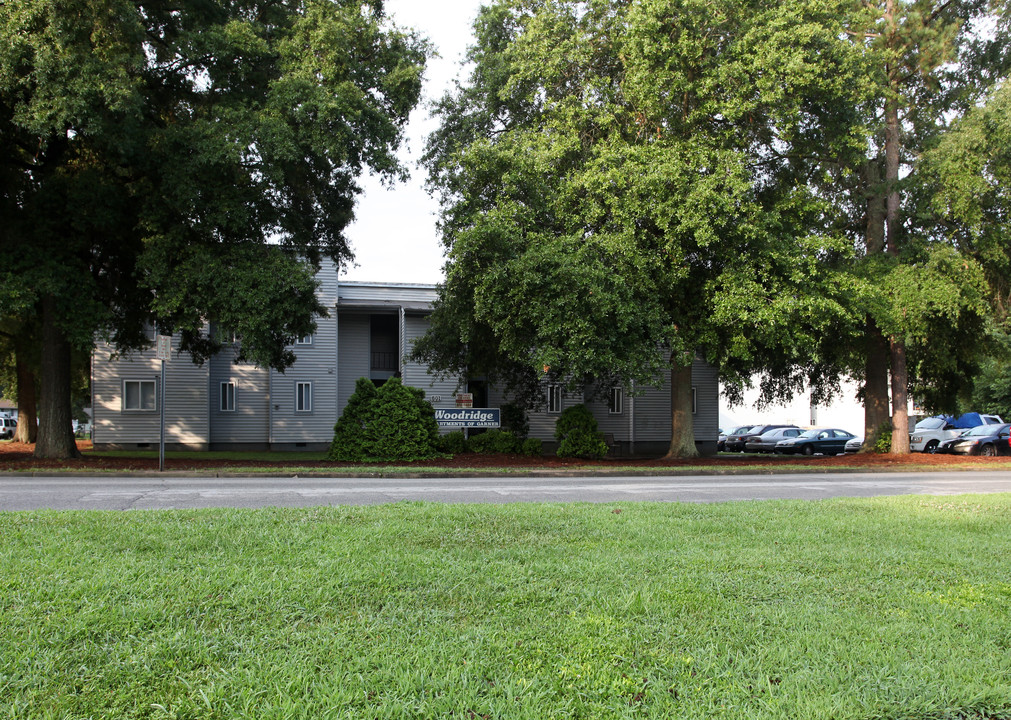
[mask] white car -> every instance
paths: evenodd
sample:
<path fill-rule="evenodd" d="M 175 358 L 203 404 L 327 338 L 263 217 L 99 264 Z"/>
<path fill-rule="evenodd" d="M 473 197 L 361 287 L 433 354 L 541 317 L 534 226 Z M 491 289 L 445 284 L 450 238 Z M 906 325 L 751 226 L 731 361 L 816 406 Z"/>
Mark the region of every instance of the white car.
<path fill-rule="evenodd" d="M 975 413 L 967 413 L 957 418 L 950 416 L 936 416 L 927 418 L 917 423 L 910 435 L 910 450 L 915 452 L 934 453 L 942 442 L 955 438 L 965 430 L 978 426 L 1002 424 L 1004 422 L 998 415 L 986 415 Z"/>
<path fill-rule="evenodd" d="M 13 418 L 7 417 L 0 417 L 0 439 L 12 439 L 17 427 L 17 422 Z"/>
<path fill-rule="evenodd" d="M 862 448 L 864 440 L 864 437 L 855 437 L 846 442 L 845 447 L 845 453 L 855 453 L 859 452 Z"/>

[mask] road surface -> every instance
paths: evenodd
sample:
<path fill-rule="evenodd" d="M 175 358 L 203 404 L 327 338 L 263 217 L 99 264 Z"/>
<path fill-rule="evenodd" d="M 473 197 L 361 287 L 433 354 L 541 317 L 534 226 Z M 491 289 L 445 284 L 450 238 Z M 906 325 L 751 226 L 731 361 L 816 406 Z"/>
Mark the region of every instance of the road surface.
<path fill-rule="evenodd" d="M 953 472 L 844 473 L 832 474 L 612 477 L 567 477 L 423 478 L 178 477 L 173 475 L 133 477 L 0 477 L 0 511 L 48 509 L 82 510 L 170 509 L 224 507 L 242 508 L 380 504 L 408 500 L 448 503 L 671 501 L 675 502 L 722 502 L 784 498 L 813 499 L 909 494 L 1011 493 L 1011 472 L 957 471 Z"/>

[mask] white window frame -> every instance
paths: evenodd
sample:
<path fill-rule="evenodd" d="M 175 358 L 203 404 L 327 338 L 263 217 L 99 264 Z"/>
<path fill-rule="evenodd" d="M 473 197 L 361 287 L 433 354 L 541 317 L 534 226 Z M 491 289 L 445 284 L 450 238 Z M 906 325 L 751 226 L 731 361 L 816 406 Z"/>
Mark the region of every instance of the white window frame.
<path fill-rule="evenodd" d="M 560 384 L 549 384 L 547 388 L 547 412 L 553 414 L 557 414 L 561 413 L 563 404 L 562 399 L 562 388 Z"/>
<path fill-rule="evenodd" d="M 306 336 L 296 339 L 295 346 L 311 346 L 313 343 L 314 334 L 311 334 Z"/>
<path fill-rule="evenodd" d="M 141 379 L 123 379 L 122 385 L 121 408 L 123 412 L 151 412 L 158 410 L 158 401 L 157 384 L 155 380 Z M 137 385 L 136 397 L 139 403 L 139 407 L 129 407 L 127 399 L 128 395 L 127 389 L 128 385 Z M 143 386 L 150 385 L 152 389 L 150 407 L 144 407 L 143 397 L 144 399 Z"/>
<path fill-rule="evenodd" d="M 623 413 L 623 387 L 619 386 L 612 386 L 610 389 L 608 399 L 608 413 L 612 415 L 619 415 Z"/>
<path fill-rule="evenodd" d="M 221 381 L 219 387 L 219 412 L 235 412 L 235 385 L 234 381 Z"/>
<path fill-rule="evenodd" d="M 295 383 L 295 412 L 300 413 L 312 413 L 312 382 L 308 381 L 299 381 Z"/>

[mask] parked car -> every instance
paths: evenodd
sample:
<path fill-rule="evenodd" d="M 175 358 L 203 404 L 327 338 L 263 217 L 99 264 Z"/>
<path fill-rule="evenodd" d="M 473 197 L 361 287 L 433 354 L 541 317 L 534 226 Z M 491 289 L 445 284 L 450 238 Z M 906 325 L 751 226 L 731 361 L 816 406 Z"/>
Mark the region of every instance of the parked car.
<path fill-rule="evenodd" d="M 0 417 L 0 439 L 12 439 L 17 427 L 17 421 L 9 417 Z"/>
<path fill-rule="evenodd" d="M 935 454 L 944 454 L 951 453 L 951 445 L 972 429 L 970 428 L 959 432 L 955 437 L 946 439 L 940 442 L 934 451 Z"/>
<path fill-rule="evenodd" d="M 957 417 L 942 415 L 926 418 L 918 422 L 910 434 L 910 451 L 931 453 L 935 452 L 942 442 L 957 437 L 962 431 L 984 425 L 998 425 L 1003 423 L 1003 419 L 996 415 L 983 415 L 973 412 L 969 412 Z"/>
<path fill-rule="evenodd" d="M 794 438 L 782 440 L 775 447 L 775 453 L 812 455 L 818 453 L 829 455 L 833 455 L 845 452 L 847 443 L 858 437 L 847 431 L 834 428 L 811 429 Z"/>
<path fill-rule="evenodd" d="M 754 425 L 745 425 L 743 426 L 738 426 L 727 432 L 721 431 L 718 439 L 718 443 L 717 447 L 718 451 L 724 451 L 726 448 L 726 442 L 729 437 L 733 435 L 737 435 L 746 434 Z"/>
<path fill-rule="evenodd" d="M 745 447 L 745 452 L 767 452 L 771 453 L 775 451 L 777 443 L 783 440 L 797 437 L 803 432 L 800 428 L 794 427 L 785 427 L 771 430 L 756 437 L 752 435 L 748 436 Z"/>
<path fill-rule="evenodd" d="M 765 424 L 752 427 L 750 431 L 740 436 L 740 440 L 731 447 L 731 441 L 729 437 L 727 443 L 728 449 L 732 450 L 739 445 L 739 450 L 747 452 L 746 444 L 750 441 L 755 440 L 763 434 L 771 430 L 783 428 L 796 428 L 797 426 L 790 424 Z"/>
<path fill-rule="evenodd" d="M 749 426 L 742 426 L 736 429 L 732 432 L 728 434 L 724 443 L 724 451 L 743 452 L 744 448 L 744 437 L 751 433 L 752 428 L 759 427 L 754 425 Z"/>
<path fill-rule="evenodd" d="M 950 452 L 957 454 L 992 456 L 999 455 L 1011 455 L 1011 424 L 1006 423 L 999 425 L 982 425 L 968 430 L 953 441 L 950 445 Z"/>
<path fill-rule="evenodd" d="M 844 450 L 847 453 L 853 453 L 860 452 L 863 446 L 864 438 L 859 436 L 854 436 L 853 438 L 846 442 Z"/>

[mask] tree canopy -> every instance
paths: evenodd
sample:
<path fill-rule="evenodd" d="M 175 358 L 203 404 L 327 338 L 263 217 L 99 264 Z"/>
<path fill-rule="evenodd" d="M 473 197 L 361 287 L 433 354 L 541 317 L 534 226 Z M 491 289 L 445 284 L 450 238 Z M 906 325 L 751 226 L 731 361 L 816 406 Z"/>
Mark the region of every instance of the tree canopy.
<path fill-rule="evenodd" d="M 863 91 L 860 54 L 837 40 L 841 29 L 821 3 L 685 2 L 498 2 L 478 19 L 472 81 L 441 103 L 442 128 L 432 137 L 427 157 L 433 186 L 443 198 L 442 226 L 449 257 L 447 278 L 429 336 L 417 347 L 432 365 L 536 382 L 542 369 L 570 383 L 601 376 L 651 383 L 672 366 L 672 454 L 694 453 L 689 411 L 691 361 L 697 350 L 719 366 L 733 393 L 755 372 L 764 371 L 771 387 L 803 377 L 827 387 L 827 340 L 852 334 L 855 316 L 847 301 L 859 279 L 838 270 L 852 246 L 837 228 L 836 211 L 807 180 L 822 159 L 853 155 L 859 150 L 854 109 Z"/>
<path fill-rule="evenodd" d="M 952 115 L 973 107 L 981 84 L 996 82 L 1005 58 L 1000 25 L 988 40 L 977 31 L 986 2 L 898 2 L 645 0 L 641 2 L 501 0 L 484 9 L 477 22 L 470 80 L 438 104 L 441 126 L 431 137 L 426 158 L 432 187 L 442 198 L 441 226 L 448 256 L 447 276 L 429 333 L 415 353 L 437 368 L 499 377 L 532 398 L 544 373 L 575 384 L 594 377 L 649 383 L 672 367 L 672 454 L 692 454 L 690 413 L 685 413 L 687 370 L 696 351 L 718 367 L 732 401 L 756 373 L 766 401 L 783 398 L 807 384 L 817 401 L 833 393 L 843 372 L 868 379 L 868 395 L 883 394 L 887 414 L 889 369 L 896 399 L 912 386 L 931 405 L 953 404 L 974 369 L 990 315 L 984 266 L 937 233 L 937 217 L 924 212 L 914 161 L 944 130 Z M 884 372 L 885 385 L 871 387 L 870 372 Z"/>
<path fill-rule="evenodd" d="M 204 329 L 208 319 L 241 334 L 244 358 L 282 370 L 294 360 L 287 343 L 312 331 L 315 317 L 326 312 L 316 300 L 314 274 L 325 257 L 341 265 L 352 257 L 343 231 L 352 218 L 359 177 L 367 169 L 393 179 L 405 173 L 395 155 L 410 111 L 417 104 L 428 45 L 414 34 L 398 29 L 386 18 L 381 0 L 243 0 L 218 4 L 196 0 L 29 0 L 0 4 L 0 170 L 2 193 L 0 308 L 23 320 L 34 316 L 42 328 L 42 425 L 36 454 L 68 453 L 69 401 L 62 379 L 70 346 L 90 347 L 97 333 L 125 352 L 147 344 L 147 326 L 182 334 L 182 347 L 200 361 L 221 347 Z"/>

